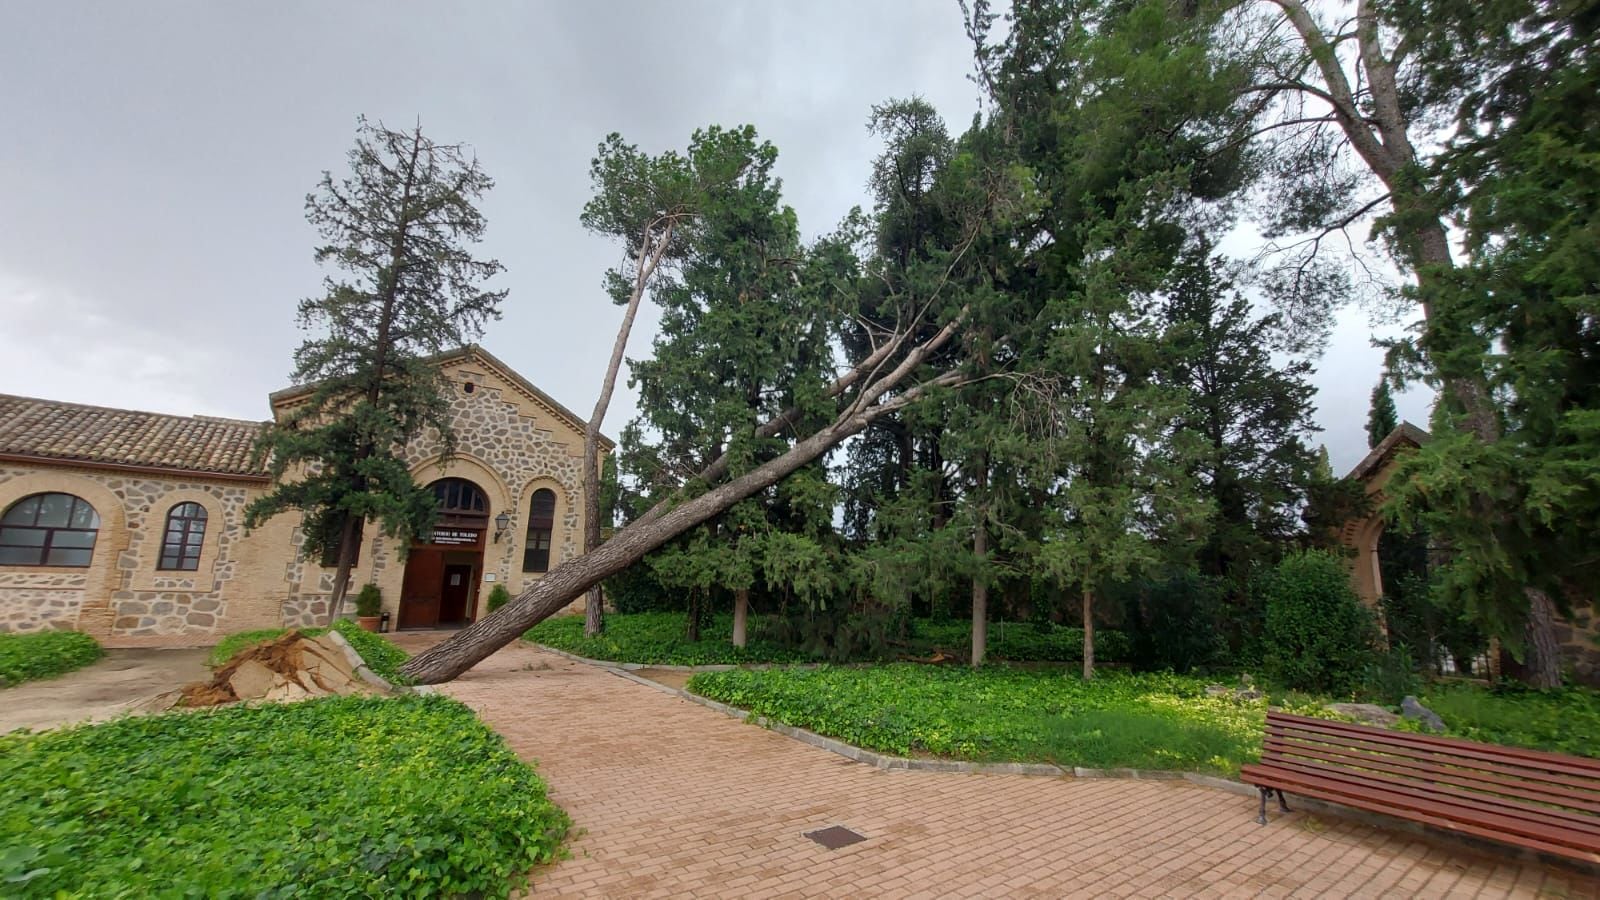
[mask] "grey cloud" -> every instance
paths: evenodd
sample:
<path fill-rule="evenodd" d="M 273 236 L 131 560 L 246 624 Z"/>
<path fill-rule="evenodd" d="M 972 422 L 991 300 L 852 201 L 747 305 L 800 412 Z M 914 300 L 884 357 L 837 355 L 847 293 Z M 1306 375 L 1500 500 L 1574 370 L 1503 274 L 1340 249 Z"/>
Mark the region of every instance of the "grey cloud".
<path fill-rule="evenodd" d="M 320 287 L 301 204 L 322 169 L 341 169 L 357 113 L 398 123 L 420 119 L 432 136 L 471 143 L 498 185 L 484 205 L 491 226 L 484 250 L 507 264 L 505 319 L 491 325 L 484 344 L 571 407 L 591 405 L 618 316 L 599 290 L 601 272 L 618 259 L 618 249 L 581 231 L 576 218 L 588 194 L 587 163 L 596 143 L 613 129 L 653 151 L 683 145 L 694 127 L 751 122 L 780 148 L 787 195 L 808 234 L 824 233 L 859 202 L 874 143 L 863 127 L 871 104 L 894 96 L 923 95 L 959 130 L 977 109 L 969 49 L 955 4 L 944 0 L 790 3 L 520 3 L 314 2 L 257 4 L 147 1 L 12 4 L 0 43 L 0 286 L 0 391 L 179 412 L 264 418 L 266 392 L 284 385 L 295 344 L 294 303 Z M 1372 359 L 1357 352 L 1348 363 L 1325 360 L 1325 392 L 1377 377 Z M 1327 434 L 1337 462 L 1354 462 L 1362 415 Z M 606 424 L 613 433 L 632 415 L 632 396 L 621 395 Z M 646 354 L 655 316 L 647 313 L 629 351 Z"/>

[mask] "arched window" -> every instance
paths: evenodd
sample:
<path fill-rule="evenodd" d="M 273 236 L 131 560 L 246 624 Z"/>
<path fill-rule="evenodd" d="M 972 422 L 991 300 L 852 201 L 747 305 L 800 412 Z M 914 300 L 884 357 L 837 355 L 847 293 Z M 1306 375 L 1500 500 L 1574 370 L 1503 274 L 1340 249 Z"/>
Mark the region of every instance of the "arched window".
<path fill-rule="evenodd" d="M 485 516 L 487 512 L 486 499 L 477 485 L 464 479 L 456 478 L 446 478 L 433 483 L 431 487 L 437 499 L 438 508 L 441 513 Z"/>
<path fill-rule="evenodd" d="M 183 502 L 172 507 L 168 513 L 158 566 L 162 570 L 174 570 L 193 571 L 197 570 L 207 522 L 207 512 L 203 506 L 195 502 Z"/>
<path fill-rule="evenodd" d="M 555 494 L 550 489 L 539 489 L 533 493 L 530 506 L 524 553 L 523 572 L 542 573 L 548 571 L 556 500 Z"/>
<path fill-rule="evenodd" d="M 97 512 L 87 501 L 67 493 L 43 493 L 25 497 L 8 508 L 0 519 L 0 565 L 86 567 L 90 564 L 100 522 Z"/>

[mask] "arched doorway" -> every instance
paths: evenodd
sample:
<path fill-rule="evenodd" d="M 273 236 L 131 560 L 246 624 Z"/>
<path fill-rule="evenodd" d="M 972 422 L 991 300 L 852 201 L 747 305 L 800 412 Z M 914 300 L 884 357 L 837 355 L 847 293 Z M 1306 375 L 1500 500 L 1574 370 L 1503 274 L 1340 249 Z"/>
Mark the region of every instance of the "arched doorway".
<path fill-rule="evenodd" d="M 474 482 L 460 478 L 444 478 L 429 485 L 436 498 L 438 517 L 431 533 L 417 538 L 413 543 L 406 564 L 399 607 L 398 629 L 464 626 L 473 620 L 477 604 L 478 586 L 482 580 L 484 550 L 490 510 L 486 495 Z"/>

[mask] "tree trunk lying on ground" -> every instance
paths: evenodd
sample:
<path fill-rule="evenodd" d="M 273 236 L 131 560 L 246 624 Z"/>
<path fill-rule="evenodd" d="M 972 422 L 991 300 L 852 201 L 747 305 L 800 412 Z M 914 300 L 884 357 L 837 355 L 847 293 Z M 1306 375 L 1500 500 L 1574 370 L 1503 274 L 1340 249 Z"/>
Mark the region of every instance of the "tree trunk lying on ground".
<path fill-rule="evenodd" d="M 624 570 L 652 550 L 800 469 L 846 438 L 865 429 L 872 421 L 914 403 L 933 388 L 963 383 L 959 371 L 950 370 L 886 397 L 958 332 L 967 315 L 964 309 L 924 342 L 912 346 L 892 368 L 887 362 L 910 341 L 915 322 L 884 342 L 880 349 L 835 381 L 828 392 L 839 398 L 854 384 L 863 383 L 861 390 L 843 403 L 843 409 L 830 424 L 795 442 L 787 452 L 698 496 L 674 505 L 665 501 L 620 530 L 594 550 L 558 565 L 507 605 L 410 660 L 400 671 L 421 683 L 432 684 L 453 679 L 567 605 L 606 578 Z M 730 469 L 726 454 L 699 474 L 707 483 Z M 757 429 L 757 433 L 778 434 L 792 415 L 787 412 Z"/>

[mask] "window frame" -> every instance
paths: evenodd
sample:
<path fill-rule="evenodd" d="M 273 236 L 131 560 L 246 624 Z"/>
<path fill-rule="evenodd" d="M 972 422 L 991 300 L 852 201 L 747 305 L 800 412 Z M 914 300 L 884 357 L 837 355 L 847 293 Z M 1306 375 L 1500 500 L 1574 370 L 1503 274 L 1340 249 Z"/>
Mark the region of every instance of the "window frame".
<path fill-rule="evenodd" d="M 539 488 L 530 495 L 528 525 L 525 534 L 522 570 L 524 574 L 543 574 L 549 572 L 557 498 L 554 491 L 548 488 Z M 537 508 L 542 495 L 548 495 L 548 511 L 541 512 Z M 534 554 L 542 554 L 542 559 Z"/>
<path fill-rule="evenodd" d="M 65 491 L 40 491 L 20 498 L 0 512 L 0 548 L 11 549 L 38 550 L 36 562 L 0 561 L 0 567 L 55 568 L 88 568 L 92 566 L 101 522 L 100 514 L 93 504 L 79 496 Z M 38 525 L 42 498 L 54 496 L 68 498 L 70 502 L 67 508 L 66 525 L 60 526 Z M 32 521 L 27 525 L 3 521 L 11 517 L 14 510 L 31 500 L 40 500 L 32 512 Z M 52 562 L 50 556 L 55 550 L 68 551 L 85 551 L 87 555 L 82 563 Z M 7 542 L 5 534 L 9 532 L 41 532 L 40 544 Z M 86 545 L 56 545 L 57 534 L 89 535 Z M 72 524 L 78 513 L 80 505 L 87 509 L 92 527 L 74 527 Z"/>
<path fill-rule="evenodd" d="M 177 502 L 167 512 L 164 523 L 160 548 L 157 561 L 157 571 L 180 572 L 197 572 L 204 550 L 204 541 L 208 527 L 209 513 L 203 504 L 190 500 Z M 180 522 L 182 526 L 175 553 L 168 553 L 173 546 L 174 521 Z M 179 511 L 191 506 L 199 514 L 179 516 Z M 176 565 L 167 565 L 168 555 L 174 556 Z M 199 524 L 198 532 L 194 528 L 195 522 Z M 196 538 L 191 544 L 190 537 Z"/>

